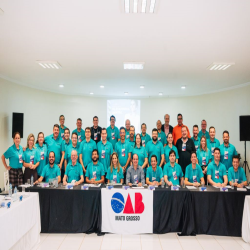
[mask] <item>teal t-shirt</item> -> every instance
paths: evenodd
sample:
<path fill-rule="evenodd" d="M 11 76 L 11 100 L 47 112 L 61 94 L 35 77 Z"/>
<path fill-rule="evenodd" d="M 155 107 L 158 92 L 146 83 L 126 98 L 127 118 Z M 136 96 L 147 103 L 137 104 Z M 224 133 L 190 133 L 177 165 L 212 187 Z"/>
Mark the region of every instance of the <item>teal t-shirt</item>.
<path fill-rule="evenodd" d="M 87 177 L 88 177 L 90 181 L 93 177 L 97 181 L 101 180 L 101 176 L 104 176 L 105 174 L 103 164 L 98 161 L 96 165 L 93 164 L 93 162 L 89 163 L 87 167 L 86 176 Z"/>
<path fill-rule="evenodd" d="M 118 155 L 120 165 L 123 167 L 126 165 L 128 158 L 130 152 L 131 154 L 132 149 L 130 144 L 129 142 L 125 140 L 125 141 L 123 144 L 121 141 L 117 142 L 115 146 L 115 150 L 114 150 Z M 127 167 L 126 170 L 128 169 Z"/>
<path fill-rule="evenodd" d="M 113 168 L 113 170 L 111 173 L 111 168 L 109 167 L 107 171 L 107 173 L 106 178 L 111 182 L 119 183 L 122 181 L 120 180 L 124 178 L 123 171 L 123 170 L 120 166 L 120 170 L 119 173 L 117 168 Z"/>
<path fill-rule="evenodd" d="M 170 145 L 166 145 L 164 148 L 164 154 L 166 162 L 167 164 L 169 161 L 169 152 L 172 150 L 174 150 L 176 154 L 176 159 L 179 159 L 178 151 L 176 147 L 175 147 L 173 144 L 171 149 L 169 146 Z"/>
<path fill-rule="evenodd" d="M 157 159 L 157 164 L 159 165 L 161 161 L 161 156 L 164 155 L 164 149 L 162 143 L 158 141 L 157 141 L 154 145 L 153 140 L 152 140 L 148 142 L 146 146 L 146 150 L 148 157 L 149 166 L 151 166 L 151 157 L 152 155 L 156 155 Z"/>
<path fill-rule="evenodd" d="M 195 147 L 196 151 L 197 151 L 200 145 L 200 139 L 198 136 L 196 140 L 193 136 L 191 139 L 193 140 Z"/>
<path fill-rule="evenodd" d="M 60 125 L 59 127 L 59 135 L 64 141 L 64 132 L 67 127 L 65 125 L 63 129 Z"/>
<path fill-rule="evenodd" d="M 55 179 L 57 177 L 61 176 L 60 169 L 58 166 L 59 165 L 54 164 L 53 167 L 50 167 L 50 166 L 48 163 L 43 169 L 41 176 L 44 178 L 45 178 L 45 182 L 49 182 L 50 179 Z"/>
<path fill-rule="evenodd" d="M 68 147 L 69 146 L 73 143 L 72 142 L 70 138 L 68 144 L 64 139 L 63 142 L 63 146 L 65 153 Z"/>
<path fill-rule="evenodd" d="M 17 149 L 14 143 L 12 146 L 8 148 L 8 150 L 4 153 L 4 157 L 7 159 L 9 159 L 9 166 L 14 169 L 17 169 L 22 168 L 23 164 L 24 157 L 23 152 L 22 146 L 20 145 L 19 144 L 19 149 Z"/>
<path fill-rule="evenodd" d="M 207 175 L 210 175 L 213 182 L 214 181 L 216 183 L 224 183 L 224 181 L 223 177 L 227 175 L 226 170 L 226 169 L 225 165 L 220 162 L 218 166 L 216 164 L 213 160 L 212 162 L 208 164 L 207 171 Z"/>
<path fill-rule="evenodd" d="M 39 158 L 38 151 L 34 148 L 30 149 L 28 148 L 27 147 L 25 152 L 24 150 L 24 162 L 26 163 L 30 163 L 34 165 L 38 162 L 39 162 L 40 159 Z"/>
<path fill-rule="evenodd" d="M 238 155 L 236 150 L 234 146 L 233 145 L 229 143 L 229 146 L 227 147 L 226 148 L 223 142 L 220 146 L 220 158 L 221 164 L 222 162 L 225 166 L 227 170 L 232 166 L 232 159 L 234 155 Z"/>
<path fill-rule="evenodd" d="M 82 128 L 80 132 L 76 129 L 71 132 L 73 133 L 77 133 L 78 138 L 78 142 L 80 143 L 85 140 L 85 132 Z"/>
<path fill-rule="evenodd" d="M 241 184 L 241 183 L 246 181 L 247 179 L 243 168 L 242 167 L 238 167 L 238 171 L 237 169 L 236 173 L 233 167 L 230 167 L 228 171 L 228 181 L 232 181 L 232 179 L 239 184 Z"/>
<path fill-rule="evenodd" d="M 101 141 L 97 143 L 97 148 L 99 155 L 99 161 L 103 164 L 105 173 L 106 173 L 108 169 L 110 166 L 111 159 L 110 158 L 113 152 L 113 148 L 112 144 L 108 141 L 107 140 L 105 144 L 104 145 L 102 141 Z"/>
<path fill-rule="evenodd" d="M 141 134 L 142 146 L 145 147 L 146 147 L 147 144 L 150 140 L 151 142 L 151 137 L 146 133 L 144 137 L 142 134 L 141 132 Z"/>
<path fill-rule="evenodd" d="M 200 184 L 201 180 L 200 179 L 204 177 L 201 166 L 197 164 L 196 165 L 195 169 L 193 169 L 192 164 L 189 164 L 186 168 L 185 174 L 185 178 L 188 178 L 188 181 L 192 183 L 197 182 L 199 182 Z"/>
<path fill-rule="evenodd" d="M 107 129 L 107 140 L 112 144 L 113 148 L 114 149 L 115 149 L 115 145 L 118 141 L 119 138 L 120 140 L 120 135 L 119 130 L 116 126 L 112 129 L 110 125 Z"/>
<path fill-rule="evenodd" d="M 162 144 L 164 148 L 165 143 L 166 144 L 167 144 L 166 135 L 162 130 L 160 133 L 158 131 L 158 142 L 159 140 Z"/>
<path fill-rule="evenodd" d="M 75 150 L 77 151 L 77 155 L 78 157 L 77 162 L 79 162 L 80 150 L 80 144 L 77 143 L 76 147 L 73 146 L 73 144 L 69 145 L 66 150 L 65 153 L 64 159 L 67 161 L 67 166 L 70 162 L 71 164 L 71 153 L 74 149 Z"/>
<path fill-rule="evenodd" d="M 208 165 L 210 160 L 212 159 L 211 152 L 207 147 L 207 151 L 203 151 L 205 150 L 199 148 L 197 152 L 197 156 L 198 162 L 200 166 L 206 166 Z"/>
<path fill-rule="evenodd" d="M 36 149 L 38 153 L 39 159 L 40 162 L 38 167 L 37 168 L 37 172 L 39 176 L 41 176 L 43 169 L 48 163 L 47 149 L 47 145 L 45 144 L 44 143 L 41 147 L 39 144 L 35 144 Z"/>
<path fill-rule="evenodd" d="M 147 168 L 146 177 L 147 179 L 148 177 L 150 182 L 151 182 L 155 181 L 160 182 L 162 177 L 163 177 L 163 175 L 162 168 L 158 166 L 156 167 L 155 172 L 152 167 L 153 166 L 151 166 Z"/>
<path fill-rule="evenodd" d="M 145 147 L 141 146 L 139 148 L 136 146 L 132 148 L 131 159 L 133 159 L 133 155 L 136 154 L 138 155 L 138 165 L 142 167 L 143 163 L 144 165 L 145 159 L 146 158 L 148 158 Z M 144 169 L 144 172 L 146 172 L 146 166 Z"/>
<path fill-rule="evenodd" d="M 173 185 L 179 185 L 180 183 L 180 178 L 184 177 L 183 176 L 183 174 L 181 166 L 178 164 L 176 162 L 173 168 L 170 164 L 170 162 L 166 163 L 168 164 L 165 164 L 163 171 L 164 176 L 166 175 L 168 179 L 168 181 L 171 181 Z"/>
<path fill-rule="evenodd" d="M 80 149 L 79 153 L 82 154 L 83 166 L 84 164 L 85 169 L 92 160 L 92 151 L 95 149 L 97 149 L 96 142 L 93 140 L 91 138 L 89 142 L 86 141 L 86 138 L 80 145 Z"/>
<path fill-rule="evenodd" d="M 217 146 L 218 148 L 220 147 L 220 143 L 218 139 L 214 138 L 214 139 L 213 143 L 210 139 L 210 137 L 207 141 L 207 148 L 209 148 L 211 152 L 212 160 L 214 160 L 214 150 Z"/>
<path fill-rule="evenodd" d="M 71 180 L 79 181 L 81 177 L 82 175 L 83 177 L 83 169 L 81 165 L 79 164 L 81 163 L 76 162 L 76 165 L 73 166 L 71 161 L 71 163 L 67 164 L 66 170 L 65 174 L 68 178 L 67 182 L 70 183 L 73 181 Z"/>
<path fill-rule="evenodd" d="M 210 138 L 209 133 L 207 130 L 204 134 L 201 129 L 198 134 L 198 137 L 201 138 L 202 136 L 206 136 L 206 139 L 209 139 Z"/>

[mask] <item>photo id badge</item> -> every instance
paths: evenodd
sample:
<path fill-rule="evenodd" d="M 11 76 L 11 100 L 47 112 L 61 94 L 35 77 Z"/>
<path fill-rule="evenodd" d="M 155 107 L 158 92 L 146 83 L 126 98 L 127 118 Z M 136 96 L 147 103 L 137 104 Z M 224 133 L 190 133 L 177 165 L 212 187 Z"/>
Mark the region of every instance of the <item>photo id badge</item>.
<path fill-rule="evenodd" d="M 96 181 L 96 171 L 93 171 L 93 177 Z"/>
<path fill-rule="evenodd" d="M 152 182 L 155 181 L 156 181 L 156 177 L 152 177 Z"/>
<path fill-rule="evenodd" d="M 61 137 L 64 141 L 64 133 L 61 133 Z"/>
<path fill-rule="evenodd" d="M 142 140 L 142 146 L 145 147 L 145 140 Z"/>
<path fill-rule="evenodd" d="M 186 151 L 186 144 L 184 142 L 182 145 L 182 151 Z"/>
<path fill-rule="evenodd" d="M 198 145 L 195 145 L 196 152 L 198 149 Z"/>
<path fill-rule="evenodd" d="M 158 137 L 158 141 L 161 141 L 161 137 Z"/>
<path fill-rule="evenodd" d="M 177 175 L 175 170 L 173 173 L 173 176 L 174 180 L 177 180 Z"/>
<path fill-rule="evenodd" d="M 113 131 L 111 134 L 112 140 L 115 140 L 115 133 Z"/>
<path fill-rule="evenodd" d="M 97 140 L 97 133 L 94 133 L 94 140 Z"/>
<path fill-rule="evenodd" d="M 44 160 L 44 153 L 43 150 L 40 154 L 40 160 Z"/>
<path fill-rule="evenodd" d="M 134 175 L 134 183 L 138 183 L 138 176 L 136 175 Z"/>
<path fill-rule="evenodd" d="M 197 176 L 193 176 L 193 182 L 196 183 L 197 181 Z"/>
<path fill-rule="evenodd" d="M 238 179 L 234 179 L 236 180 L 233 182 L 238 183 Z"/>
<path fill-rule="evenodd" d="M 126 134 L 126 139 L 130 138 L 129 137 L 129 133 L 127 136 Z"/>
<path fill-rule="evenodd" d="M 78 135 L 78 142 L 79 142 L 83 141 L 81 139 L 81 135 Z"/>
<path fill-rule="evenodd" d="M 125 149 L 122 149 L 122 157 L 125 157 Z"/>
<path fill-rule="evenodd" d="M 30 156 L 30 163 L 33 164 L 34 164 L 34 156 Z"/>
<path fill-rule="evenodd" d="M 22 155 L 19 155 L 19 163 L 22 163 L 23 162 Z"/>
<path fill-rule="evenodd" d="M 113 182 L 116 183 L 117 183 L 117 175 L 113 175 Z"/>
<path fill-rule="evenodd" d="M 105 150 L 102 150 L 101 158 L 104 159 L 105 159 Z"/>
<path fill-rule="evenodd" d="M 217 170 L 215 170 L 215 179 L 219 179 L 219 171 Z"/>
<path fill-rule="evenodd" d="M 212 155 L 214 155 L 214 151 L 215 147 L 212 147 L 211 149 Z"/>
<path fill-rule="evenodd" d="M 205 166 L 206 164 L 206 157 L 202 157 L 202 165 Z"/>
<path fill-rule="evenodd" d="M 224 151 L 224 159 L 228 160 L 228 151 Z"/>

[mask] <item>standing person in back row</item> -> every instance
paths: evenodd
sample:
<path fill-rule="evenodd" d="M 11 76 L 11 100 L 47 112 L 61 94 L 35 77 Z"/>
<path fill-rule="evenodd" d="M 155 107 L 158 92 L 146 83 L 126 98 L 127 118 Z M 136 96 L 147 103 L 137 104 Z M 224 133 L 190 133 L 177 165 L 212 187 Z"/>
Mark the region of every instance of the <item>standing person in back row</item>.
<path fill-rule="evenodd" d="M 201 122 L 201 130 L 199 132 L 198 136 L 200 139 L 203 135 L 204 136 L 207 138 L 205 139 L 209 139 L 210 135 L 209 137 L 209 133 L 207 130 L 206 132 L 207 124 L 206 120 L 203 119 Z"/>
<path fill-rule="evenodd" d="M 161 128 L 164 133 L 165 133 L 166 137 L 168 137 L 168 134 L 173 132 L 173 128 L 170 124 L 169 126 L 170 119 L 170 115 L 169 114 L 165 114 L 164 118 L 165 124 L 162 125 L 162 128 Z"/>
<path fill-rule="evenodd" d="M 110 125 L 107 129 L 107 139 L 112 145 L 114 150 L 115 146 L 115 145 L 120 139 L 119 129 L 115 126 L 116 119 L 114 115 L 110 116 Z"/>
<path fill-rule="evenodd" d="M 82 128 L 82 120 L 83 119 L 79 118 L 77 120 L 76 126 L 77 124 L 77 128 L 75 130 L 74 129 L 72 133 L 77 133 L 78 137 L 78 142 L 80 143 L 85 140 L 85 132 Z"/>
<path fill-rule="evenodd" d="M 93 126 L 91 128 L 91 139 L 95 141 L 97 145 L 97 143 L 101 140 L 101 133 L 102 129 L 99 125 L 98 127 L 99 120 L 97 116 L 94 116 L 93 119 Z"/>
<path fill-rule="evenodd" d="M 215 127 L 211 126 L 209 129 L 209 134 L 210 138 L 207 141 L 207 147 L 210 149 L 212 157 L 212 161 L 214 158 L 214 150 L 217 146 L 218 149 L 220 147 L 220 143 L 218 139 L 215 138 L 215 136 L 216 132 Z"/>
<path fill-rule="evenodd" d="M 146 133 L 147 127 L 145 123 L 142 123 L 141 126 L 141 134 L 142 146 L 145 147 L 146 147 L 146 145 L 150 140 L 151 142 L 151 136 L 150 138 L 149 134 Z"/>
<path fill-rule="evenodd" d="M 67 127 L 64 125 L 65 119 L 64 115 L 60 115 L 59 120 L 60 125 L 59 130 L 59 135 L 64 141 L 64 132 Z"/>
<path fill-rule="evenodd" d="M 189 138 L 188 137 L 188 133 L 187 128 L 186 126 L 182 126 L 181 133 L 182 131 L 182 137 L 177 141 L 176 145 L 177 151 L 178 149 L 179 158 L 178 162 L 181 167 L 184 174 L 185 176 L 185 171 L 187 166 L 191 163 L 191 153 L 192 151 L 196 151 L 195 148 L 194 141 Z"/>
<path fill-rule="evenodd" d="M 178 124 L 173 128 L 173 133 L 174 145 L 176 145 L 178 139 L 182 137 L 182 127 L 185 126 L 187 130 L 187 137 L 189 138 L 191 137 L 190 134 L 189 130 L 187 126 L 183 125 L 183 118 L 182 114 L 178 114 L 177 116 L 177 120 Z"/>
<path fill-rule="evenodd" d="M 158 141 L 160 141 L 163 145 L 163 147 L 165 147 L 167 143 L 166 136 L 164 132 L 163 132 L 161 128 L 162 128 L 162 125 L 160 120 L 158 120 L 156 124 L 158 132 Z"/>

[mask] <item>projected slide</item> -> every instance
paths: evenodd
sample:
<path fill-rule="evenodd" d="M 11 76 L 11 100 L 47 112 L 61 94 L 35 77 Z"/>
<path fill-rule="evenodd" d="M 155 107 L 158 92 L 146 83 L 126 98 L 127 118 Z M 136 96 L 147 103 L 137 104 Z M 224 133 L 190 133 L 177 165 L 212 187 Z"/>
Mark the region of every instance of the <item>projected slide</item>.
<path fill-rule="evenodd" d="M 107 103 L 107 126 L 110 126 L 110 116 L 113 115 L 116 117 L 116 125 L 119 129 L 122 126 L 126 127 L 125 126 L 125 120 L 128 119 L 130 120 L 131 124 L 135 127 L 135 131 L 136 133 L 140 133 L 140 100 L 134 100 L 122 99 L 120 100 L 108 100 Z"/>

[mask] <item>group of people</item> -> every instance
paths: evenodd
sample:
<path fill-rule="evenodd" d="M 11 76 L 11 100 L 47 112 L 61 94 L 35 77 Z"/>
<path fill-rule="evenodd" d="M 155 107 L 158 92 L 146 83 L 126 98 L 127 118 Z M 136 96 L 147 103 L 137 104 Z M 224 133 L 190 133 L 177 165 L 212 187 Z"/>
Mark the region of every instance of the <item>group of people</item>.
<path fill-rule="evenodd" d="M 14 143 L 2 156 L 3 165 L 9 172 L 9 183 L 15 186 L 25 183 L 33 176 L 34 182 L 37 183 L 56 178 L 65 185 L 72 183 L 78 185 L 84 182 L 96 184 L 101 183 L 125 183 L 129 185 L 137 184 L 139 186 L 146 184 L 151 185 L 161 185 L 163 180 L 169 186 L 183 184 L 197 186 L 207 182 L 211 185 L 220 187 L 228 184 L 240 187 L 247 185 L 247 179 L 244 171 L 240 166 L 240 159 L 234 146 L 229 143 L 229 132 L 224 130 L 222 144 L 215 138 L 216 132 L 215 128 L 211 126 L 207 132 L 207 122 L 202 119 L 200 132 L 198 125 L 193 125 L 193 136 L 192 139 L 188 127 L 183 124 L 183 114 L 177 114 L 177 124 L 174 128 L 169 124 L 170 117 L 167 113 L 164 117 L 165 124 L 158 120 L 151 136 L 147 132 L 147 127 L 145 123 L 141 123 L 141 133 L 135 134 L 135 129 L 128 118 L 124 126 L 119 129 L 115 126 L 116 118 L 112 115 L 110 119 L 110 125 L 107 129 L 98 126 L 99 121 L 97 116 L 93 116 L 93 126 L 82 129 L 82 120 L 78 118 L 76 124 L 77 128 L 70 133 L 70 129 L 65 126 L 65 118 L 62 114 L 59 118 L 60 125 L 56 124 L 53 127 L 53 134 L 45 137 L 43 132 L 38 133 L 36 142 L 34 134 L 29 134 L 26 147 L 20 147 L 20 133 L 16 132 L 13 136 Z M 9 158 L 9 165 L 5 162 Z"/>

